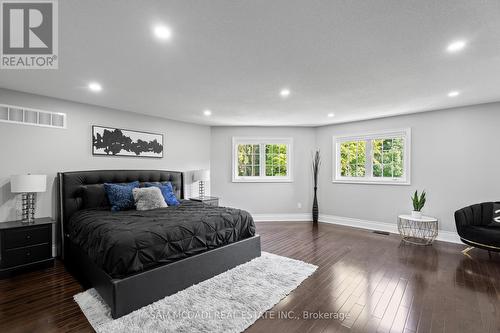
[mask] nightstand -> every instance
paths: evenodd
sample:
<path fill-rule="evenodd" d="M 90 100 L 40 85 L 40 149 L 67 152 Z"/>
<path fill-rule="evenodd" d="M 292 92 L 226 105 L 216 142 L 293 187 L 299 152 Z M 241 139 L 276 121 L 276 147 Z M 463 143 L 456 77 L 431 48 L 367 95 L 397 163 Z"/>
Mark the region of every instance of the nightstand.
<path fill-rule="evenodd" d="M 210 196 L 206 196 L 204 197 L 200 197 L 190 198 L 189 200 L 193 201 L 202 202 L 202 203 L 214 206 L 218 206 L 219 204 L 219 198 L 217 197 Z"/>
<path fill-rule="evenodd" d="M 54 261 L 52 254 L 52 248 L 53 242 L 52 237 L 54 220 L 50 218 L 37 218 L 34 223 L 24 223 L 20 221 L 13 221 L 0 223 L 0 277 L 5 277 L 17 272 L 45 267 L 53 265 Z"/>

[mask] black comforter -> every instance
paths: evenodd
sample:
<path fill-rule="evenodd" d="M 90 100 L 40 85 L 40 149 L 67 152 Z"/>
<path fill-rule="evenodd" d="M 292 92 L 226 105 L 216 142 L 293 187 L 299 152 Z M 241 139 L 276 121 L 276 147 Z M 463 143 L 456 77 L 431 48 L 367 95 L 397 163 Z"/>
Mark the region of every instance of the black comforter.
<path fill-rule="evenodd" d="M 171 262 L 215 248 L 223 246 L 255 235 L 255 227 L 252 217 L 248 212 L 236 209 L 210 206 L 191 201 L 182 201 L 180 206 L 163 208 L 146 211 L 130 211 L 112 212 L 108 210 L 96 209 L 88 209 L 79 211 L 72 216 L 69 222 L 69 237 L 74 243 L 82 248 L 95 263 L 114 278 L 120 278 L 162 264 Z"/>

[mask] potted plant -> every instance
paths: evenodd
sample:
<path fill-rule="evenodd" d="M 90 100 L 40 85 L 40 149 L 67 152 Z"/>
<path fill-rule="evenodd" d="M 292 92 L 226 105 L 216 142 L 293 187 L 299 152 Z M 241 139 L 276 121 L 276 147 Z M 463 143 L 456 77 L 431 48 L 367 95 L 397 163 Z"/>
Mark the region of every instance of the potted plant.
<path fill-rule="evenodd" d="M 419 195 L 417 190 L 416 190 L 412 198 L 413 206 L 412 217 L 418 219 L 422 218 L 422 214 L 421 210 L 422 210 L 426 202 L 426 194 L 425 190 Z"/>
<path fill-rule="evenodd" d="M 317 193 L 318 177 L 320 165 L 321 165 L 320 153 L 319 149 L 318 151 L 317 149 L 313 155 L 312 168 L 313 173 L 314 189 L 314 194 L 312 212 L 313 223 L 316 224 L 318 223 L 319 210 L 318 205 L 317 197 Z"/>

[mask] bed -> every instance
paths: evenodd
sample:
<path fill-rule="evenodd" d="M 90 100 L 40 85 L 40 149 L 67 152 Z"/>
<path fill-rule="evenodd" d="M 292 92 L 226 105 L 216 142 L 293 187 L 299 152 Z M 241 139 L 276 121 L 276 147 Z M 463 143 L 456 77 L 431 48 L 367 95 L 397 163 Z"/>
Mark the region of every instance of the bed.
<path fill-rule="evenodd" d="M 238 209 L 211 206 L 183 199 L 183 176 L 181 172 L 150 170 L 98 170 L 94 171 L 64 172 L 58 174 L 59 217 L 62 237 L 62 258 L 66 266 L 85 286 L 94 287 L 109 306 L 113 318 L 117 318 L 171 294 L 260 256 L 260 237 L 255 234 L 255 225 L 249 213 Z M 143 211 L 110 212 L 103 199 L 100 185 L 104 183 L 126 183 L 131 181 L 148 182 L 171 182 L 177 197 L 182 201 L 179 206 Z M 92 204 L 88 205 L 90 192 Z"/>

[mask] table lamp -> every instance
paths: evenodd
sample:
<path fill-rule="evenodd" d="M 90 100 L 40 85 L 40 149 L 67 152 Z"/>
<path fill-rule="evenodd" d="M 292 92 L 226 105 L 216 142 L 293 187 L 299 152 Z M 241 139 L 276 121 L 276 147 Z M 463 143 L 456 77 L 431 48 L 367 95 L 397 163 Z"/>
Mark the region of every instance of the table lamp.
<path fill-rule="evenodd" d="M 205 187 L 204 182 L 209 181 L 210 179 L 210 171 L 206 169 L 202 170 L 198 170 L 194 172 L 193 176 L 193 180 L 194 182 L 198 181 L 199 183 L 199 197 L 202 198 L 205 196 Z"/>
<path fill-rule="evenodd" d="M 11 178 L 11 193 L 22 193 L 22 222 L 29 223 L 34 223 L 35 210 L 36 194 L 38 192 L 46 192 L 46 175 L 36 175 L 29 174 L 25 175 L 13 175 Z"/>

